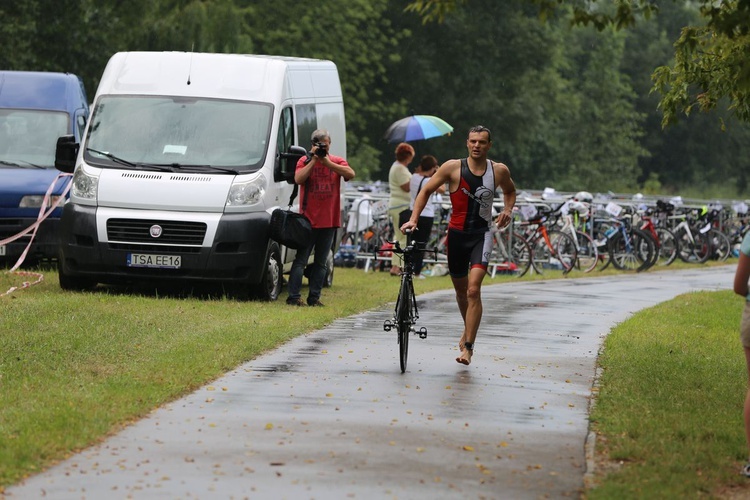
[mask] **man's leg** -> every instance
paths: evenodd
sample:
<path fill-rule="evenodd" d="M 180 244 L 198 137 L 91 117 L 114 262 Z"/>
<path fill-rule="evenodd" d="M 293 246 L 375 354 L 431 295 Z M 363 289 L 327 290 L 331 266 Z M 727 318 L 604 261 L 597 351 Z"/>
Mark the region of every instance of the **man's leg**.
<path fill-rule="evenodd" d="M 465 278 L 466 286 L 464 295 L 465 309 L 462 313 L 464 321 L 464 331 L 459 346 L 461 350 L 461 354 L 456 360 L 457 362 L 468 365 L 471 361 L 471 357 L 473 353 L 473 347 L 481 321 L 483 311 L 483 307 L 481 297 L 481 287 L 486 271 L 484 268 L 476 267 L 471 269 L 467 278 Z"/>
<path fill-rule="evenodd" d="M 302 281 L 306 264 L 313 246 L 309 246 L 309 247 L 297 250 L 295 256 L 290 273 L 288 284 L 288 294 L 287 303 L 298 303 L 301 298 L 301 291 Z"/>
<path fill-rule="evenodd" d="M 334 237 L 336 232 L 336 228 L 327 228 L 323 229 L 314 229 L 314 258 L 310 274 L 309 283 L 309 291 L 307 299 L 307 304 L 313 304 L 319 302 L 327 270 L 326 262 L 330 250 L 332 246 Z"/>

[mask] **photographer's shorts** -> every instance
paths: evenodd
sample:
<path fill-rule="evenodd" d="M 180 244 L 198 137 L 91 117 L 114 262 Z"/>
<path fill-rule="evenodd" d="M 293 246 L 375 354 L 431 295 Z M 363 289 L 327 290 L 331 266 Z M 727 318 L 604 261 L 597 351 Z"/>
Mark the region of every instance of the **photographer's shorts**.
<path fill-rule="evenodd" d="M 750 348 L 750 301 L 746 301 L 742 316 L 740 331 L 740 336 L 743 347 Z"/>

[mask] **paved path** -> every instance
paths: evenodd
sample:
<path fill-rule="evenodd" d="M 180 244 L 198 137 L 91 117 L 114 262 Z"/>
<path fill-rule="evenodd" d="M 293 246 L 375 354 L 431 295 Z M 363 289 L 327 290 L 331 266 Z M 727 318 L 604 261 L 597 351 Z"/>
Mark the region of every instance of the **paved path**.
<path fill-rule="evenodd" d="M 635 312 L 691 290 L 731 288 L 734 266 L 696 270 L 484 286 L 485 312 L 471 367 L 456 364 L 459 317 L 451 291 L 421 295 L 421 324 L 430 330 L 427 340 L 412 339 L 407 373 L 399 373 L 395 333 L 383 333 L 382 323 L 391 313 L 386 308 L 336 321 L 331 326 L 296 339 L 230 373 L 206 387 L 155 412 L 110 439 L 5 492 L 9 499 L 231 498 L 298 499 L 398 498 L 402 499 L 481 498 L 521 499 L 578 497 L 583 488 L 586 465 L 587 413 L 598 351 L 608 330 Z"/>

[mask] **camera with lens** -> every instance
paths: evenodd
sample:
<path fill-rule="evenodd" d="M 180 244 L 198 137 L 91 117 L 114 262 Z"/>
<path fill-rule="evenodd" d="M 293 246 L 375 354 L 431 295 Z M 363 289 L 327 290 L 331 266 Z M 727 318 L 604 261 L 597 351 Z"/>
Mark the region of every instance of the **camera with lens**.
<path fill-rule="evenodd" d="M 317 148 L 315 153 L 317 157 L 324 158 L 327 154 L 327 147 L 326 143 L 318 142 L 313 145 Z"/>

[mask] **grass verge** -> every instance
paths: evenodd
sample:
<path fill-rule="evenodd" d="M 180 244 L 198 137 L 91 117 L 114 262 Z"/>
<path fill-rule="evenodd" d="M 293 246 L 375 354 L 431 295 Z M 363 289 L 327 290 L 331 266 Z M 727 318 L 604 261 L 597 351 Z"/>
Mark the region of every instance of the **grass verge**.
<path fill-rule="evenodd" d="M 724 497 L 741 492 L 750 494 L 747 480 L 737 473 L 747 457 L 742 416 L 742 409 L 747 383 L 746 369 L 739 338 L 739 329 L 742 301 L 730 291 L 689 293 L 640 312 L 616 327 L 606 338 L 599 359 L 601 372 L 599 393 L 591 413 L 592 428 L 596 431 L 597 467 L 596 487 L 587 491 L 587 499 Z"/>

